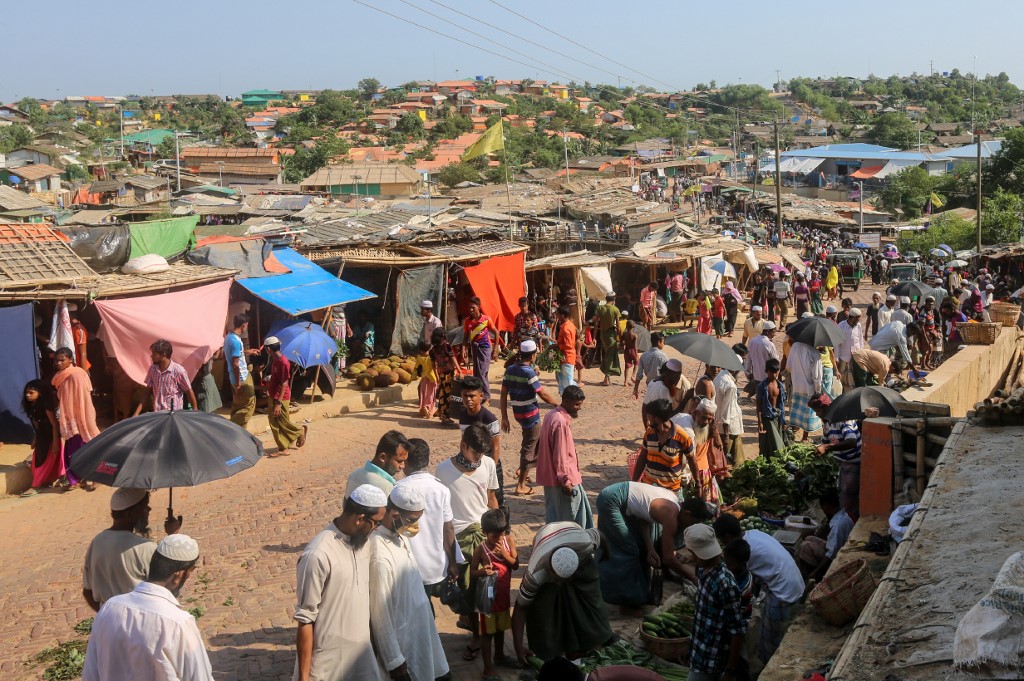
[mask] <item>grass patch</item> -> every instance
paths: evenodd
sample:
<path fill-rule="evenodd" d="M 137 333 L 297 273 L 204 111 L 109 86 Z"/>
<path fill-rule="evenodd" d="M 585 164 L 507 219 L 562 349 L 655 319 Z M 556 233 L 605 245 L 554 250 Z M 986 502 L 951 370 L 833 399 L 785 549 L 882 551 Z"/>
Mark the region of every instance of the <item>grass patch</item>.
<path fill-rule="evenodd" d="M 75 640 L 71 641 L 58 643 L 55 647 L 45 649 L 36 655 L 32 660 L 37 664 L 48 665 L 43 675 L 44 681 L 65 681 L 80 678 L 83 670 L 87 645 L 87 640 Z"/>

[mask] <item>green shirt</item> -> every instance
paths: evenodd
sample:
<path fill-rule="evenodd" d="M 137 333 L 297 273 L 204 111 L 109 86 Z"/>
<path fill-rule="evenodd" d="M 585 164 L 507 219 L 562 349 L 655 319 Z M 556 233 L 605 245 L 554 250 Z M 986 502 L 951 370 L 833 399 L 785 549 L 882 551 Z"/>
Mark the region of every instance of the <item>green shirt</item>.
<path fill-rule="evenodd" d="M 598 319 L 600 331 L 605 331 L 609 329 L 616 328 L 621 315 L 619 309 L 613 304 L 605 304 L 599 306 L 596 313 Z"/>

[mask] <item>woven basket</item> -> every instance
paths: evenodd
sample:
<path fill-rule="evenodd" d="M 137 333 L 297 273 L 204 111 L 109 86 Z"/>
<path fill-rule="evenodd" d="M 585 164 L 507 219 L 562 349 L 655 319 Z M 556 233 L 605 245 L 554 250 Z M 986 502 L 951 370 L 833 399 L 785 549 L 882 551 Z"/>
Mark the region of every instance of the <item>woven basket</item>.
<path fill-rule="evenodd" d="M 958 324 L 957 329 L 965 343 L 969 345 L 990 345 L 994 343 L 998 336 L 1002 327 L 1001 323 L 977 322 Z"/>
<path fill-rule="evenodd" d="M 1005 327 L 1012 327 L 1016 326 L 1018 318 L 1021 313 L 1021 307 L 1017 304 L 1001 302 L 994 302 L 989 309 L 989 313 L 993 323 L 1000 323 Z"/>
<path fill-rule="evenodd" d="M 876 580 L 865 560 L 861 559 L 845 564 L 829 574 L 810 594 L 809 601 L 826 621 L 835 626 L 842 626 L 856 619 L 866 605 L 877 585 Z"/>
<path fill-rule="evenodd" d="M 649 634 L 641 629 L 639 631 L 642 640 L 647 651 L 656 656 L 670 662 L 683 662 L 689 653 L 691 645 L 691 637 L 669 639 L 656 637 Z"/>

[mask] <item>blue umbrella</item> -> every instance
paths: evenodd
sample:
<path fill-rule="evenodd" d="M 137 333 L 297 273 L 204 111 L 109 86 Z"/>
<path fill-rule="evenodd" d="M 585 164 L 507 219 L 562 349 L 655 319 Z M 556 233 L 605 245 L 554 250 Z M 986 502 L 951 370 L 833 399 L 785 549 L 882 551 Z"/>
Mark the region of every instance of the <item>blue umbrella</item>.
<path fill-rule="evenodd" d="M 854 248 L 862 249 L 866 249 L 871 248 L 868 244 L 862 242 L 858 242 L 854 244 Z"/>
<path fill-rule="evenodd" d="M 297 322 L 277 329 L 271 328 L 271 334 L 277 337 L 281 342 L 281 351 L 289 360 L 304 368 L 311 366 L 329 364 L 338 349 L 337 342 L 318 325 L 311 322 Z"/>
<path fill-rule="evenodd" d="M 942 259 L 948 258 L 951 254 L 944 250 L 939 248 L 936 248 L 929 251 L 929 254 L 937 258 L 944 258 Z"/>
<path fill-rule="evenodd" d="M 709 267 L 710 269 L 724 277 L 729 277 L 736 278 L 737 274 L 734 266 L 730 263 L 724 260 L 720 260 L 712 263 Z"/>
<path fill-rule="evenodd" d="M 954 250 L 949 246 L 945 244 L 939 244 L 937 248 L 941 249 L 945 251 L 950 254 L 954 254 Z"/>

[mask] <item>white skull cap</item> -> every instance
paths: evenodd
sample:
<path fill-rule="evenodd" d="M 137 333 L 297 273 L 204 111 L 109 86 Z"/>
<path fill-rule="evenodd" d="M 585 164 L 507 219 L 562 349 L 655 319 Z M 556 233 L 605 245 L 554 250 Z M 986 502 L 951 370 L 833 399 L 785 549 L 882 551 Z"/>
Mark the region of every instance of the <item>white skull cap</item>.
<path fill-rule="evenodd" d="M 367 484 L 363 484 L 355 488 L 349 497 L 356 503 L 367 508 L 381 508 L 387 506 L 387 496 L 384 491 L 373 485 Z"/>
<path fill-rule="evenodd" d="M 169 559 L 182 562 L 189 562 L 197 560 L 200 554 L 199 546 L 197 542 L 189 536 L 181 534 L 171 534 L 162 539 L 157 545 L 156 552 Z"/>
<path fill-rule="evenodd" d="M 417 490 L 409 486 L 403 485 L 393 487 L 389 499 L 392 505 L 402 510 L 413 512 L 425 510 L 425 500 L 423 495 Z"/>
<path fill-rule="evenodd" d="M 570 577 L 576 572 L 579 564 L 579 559 L 577 553 L 572 549 L 568 547 L 562 547 L 553 552 L 551 559 L 551 566 L 556 575 L 563 579 Z"/>

